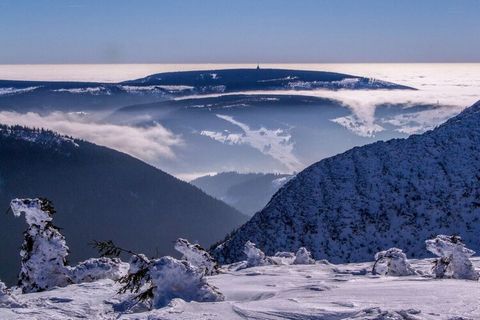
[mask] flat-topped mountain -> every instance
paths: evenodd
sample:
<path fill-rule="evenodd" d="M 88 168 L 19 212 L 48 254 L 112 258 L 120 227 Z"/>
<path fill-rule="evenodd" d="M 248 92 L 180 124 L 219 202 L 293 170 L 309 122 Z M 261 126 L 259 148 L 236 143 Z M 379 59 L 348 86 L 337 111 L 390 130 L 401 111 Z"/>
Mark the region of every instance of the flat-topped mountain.
<path fill-rule="evenodd" d="M 379 80 L 331 72 L 294 70 L 282 69 L 259 69 L 233 69 L 202 71 L 191 71 L 160 73 L 148 76 L 140 79 L 123 82 L 123 84 L 132 85 L 152 85 L 187 86 L 199 93 L 226 92 L 230 92 L 252 90 L 264 90 L 297 89 L 305 90 L 321 88 L 332 89 L 339 89 L 343 88 L 356 89 L 412 89 L 412 88 Z"/>
<path fill-rule="evenodd" d="M 177 97 L 204 94 L 235 92 L 254 90 L 309 90 L 322 88 L 334 90 L 339 89 L 413 89 L 408 87 L 383 81 L 344 74 L 328 72 L 273 69 L 226 69 L 222 70 L 190 71 L 161 73 L 148 76 L 144 78 L 115 83 L 50 81 L 20 81 L 0 80 L 0 110 L 13 110 L 17 111 L 30 110 L 42 111 L 61 110 L 67 111 L 78 110 L 93 110 L 114 108 L 137 104 L 168 100 Z"/>

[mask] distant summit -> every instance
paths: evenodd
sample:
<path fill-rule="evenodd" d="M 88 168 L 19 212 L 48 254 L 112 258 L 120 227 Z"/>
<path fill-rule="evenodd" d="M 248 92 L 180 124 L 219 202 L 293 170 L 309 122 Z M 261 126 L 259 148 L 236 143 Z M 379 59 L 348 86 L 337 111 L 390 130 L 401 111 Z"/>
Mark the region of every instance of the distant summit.
<path fill-rule="evenodd" d="M 378 80 L 344 74 L 329 72 L 280 69 L 261 69 L 258 64 L 255 69 L 233 69 L 194 71 L 171 72 L 155 74 L 147 77 L 135 80 L 123 82 L 124 85 L 138 86 L 142 85 L 185 86 L 190 86 L 195 93 L 232 92 L 251 90 L 309 90 L 322 88 L 335 90 L 344 88 L 355 89 L 413 89 L 406 86 Z"/>
<path fill-rule="evenodd" d="M 0 80 L 0 109 L 11 110 L 13 105 L 17 111 L 28 110 L 95 110 L 169 100 L 173 98 L 187 96 L 203 94 L 216 94 L 232 92 L 272 90 L 302 90 L 325 89 L 331 90 L 346 89 L 413 89 L 409 87 L 384 81 L 338 73 L 315 71 L 287 70 L 283 69 L 262 69 L 258 64 L 256 68 L 171 72 L 155 74 L 139 79 L 115 83 L 79 82 L 47 81 L 18 81 Z"/>

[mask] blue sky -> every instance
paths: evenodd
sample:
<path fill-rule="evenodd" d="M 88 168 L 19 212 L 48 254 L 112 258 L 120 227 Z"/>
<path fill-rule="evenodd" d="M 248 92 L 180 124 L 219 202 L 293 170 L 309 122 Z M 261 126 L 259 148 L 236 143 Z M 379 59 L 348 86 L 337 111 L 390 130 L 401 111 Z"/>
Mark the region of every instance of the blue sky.
<path fill-rule="evenodd" d="M 0 63 L 168 63 L 299 62 L 480 62 L 480 0 L 373 0 L 369 1 L 353 0 L 236 0 L 56 0 L 0 0 Z"/>

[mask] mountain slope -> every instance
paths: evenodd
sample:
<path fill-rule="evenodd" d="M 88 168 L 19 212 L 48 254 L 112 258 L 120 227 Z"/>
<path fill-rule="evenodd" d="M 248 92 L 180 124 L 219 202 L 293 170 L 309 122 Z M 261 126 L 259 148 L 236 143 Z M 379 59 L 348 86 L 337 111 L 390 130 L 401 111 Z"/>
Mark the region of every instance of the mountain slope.
<path fill-rule="evenodd" d="M 220 239 L 233 229 L 246 221 L 246 217 L 222 202 L 212 198 L 198 189 L 128 155 L 87 142 L 64 137 L 49 131 L 32 130 L 21 127 L 0 126 L 0 209 L 6 210 L 12 197 L 46 197 L 52 200 L 57 210 L 55 224 L 62 228 L 71 250 L 71 259 L 77 261 L 97 254 L 88 244 L 93 240 L 111 239 L 126 247 L 150 254 L 173 254 L 173 242 L 179 236 L 208 245 Z M 19 258 L 18 253 L 25 224 L 21 219 L 16 219 L 11 215 L 1 215 L 0 220 L 0 279 L 11 281 L 18 271 Z"/>
<path fill-rule="evenodd" d="M 218 174 L 203 176 L 189 182 L 196 186 L 208 194 L 227 203 L 245 214 L 251 216 L 264 207 L 275 192 L 293 176 L 289 174 L 263 173 L 249 173 L 227 172 L 223 172 Z"/>
<path fill-rule="evenodd" d="M 300 173 L 275 194 L 267 206 L 214 250 L 217 257 L 226 262 L 242 259 L 242 249 L 245 242 L 249 239 L 268 254 L 286 250 L 294 251 L 301 246 L 306 246 L 317 259 L 326 258 L 336 262 L 370 260 L 377 251 L 395 246 L 403 249 L 409 257 L 424 257 L 427 253 L 424 249 L 424 240 L 436 234 L 459 234 L 472 249 L 479 251 L 480 213 L 480 102 L 433 130 L 404 139 L 396 139 L 355 148 L 336 156 L 317 162 Z"/>

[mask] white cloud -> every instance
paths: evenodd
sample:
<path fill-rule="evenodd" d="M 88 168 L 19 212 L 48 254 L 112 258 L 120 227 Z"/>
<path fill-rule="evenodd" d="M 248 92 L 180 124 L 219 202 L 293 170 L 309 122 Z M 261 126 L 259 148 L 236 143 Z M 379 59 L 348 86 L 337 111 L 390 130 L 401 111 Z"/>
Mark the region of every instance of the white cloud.
<path fill-rule="evenodd" d="M 348 115 L 350 116 L 341 117 L 330 120 L 336 123 L 355 133 L 360 136 L 365 137 L 374 137 L 376 133 L 386 130 L 382 126 L 375 123 L 370 119 L 366 119 L 366 120 L 359 118 L 355 115 Z"/>
<path fill-rule="evenodd" d="M 79 138 L 118 150 L 129 154 L 150 163 L 154 163 L 161 158 L 171 159 L 175 157 L 172 147 L 182 145 L 182 139 L 171 132 L 159 124 L 145 128 L 94 122 L 82 113 L 72 113 L 54 112 L 47 115 L 41 115 L 37 113 L 30 112 L 25 114 L 14 112 L 0 112 L 0 123 L 11 125 L 20 125 L 39 128 L 46 128 L 67 135 Z"/>
<path fill-rule="evenodd" d="M 407 133 L 424 131 L 439 124 L 469 106 L 480 100 L 480 64 L 330 64 L 321 64 L 317 65 L 295 65 L 294 68 L 340 72 L 379 79 L 412 87 L 419 90 L 328 90 L 324 89 L 312 90 L 282 90 L 241 92 L 245 94 L 275 94 L 312 96 L 337 100 L 352 111 L 352 115 L 331 120 L 360 135 L 374 136 L 376 132 L 381 131 L 382 120 L 375 117 L 376 108 L 383 104 L 402 104 L 408 107 L 423 104 L 446 106 L 451 109 L 436 108 L 430 112 L 421 112 L 416 116 L 412 115 L 408 117 L 416 117 L 419 121 L 416 125 L 403 123 L 398 130 Z M 227 94 L 214 94 L 203 96 L 191 96 L 186 98 L 214 97 L 224 95 L 233 95 L 239 93 L 229 93 Z"/>
<path fill-rule="evenodd" d="M 264 154 L 272 157 L 282 163 L 288 170 L 295 171 L 303 166 L 293 153 L 294 144 L 291 139 L 291 135 L 281 129 L 270 130 L 263 127 L 257 130 L 252 129 L 247 125 L 235 120 L 231 116 L 217 114 L 218 117 L 239 127 L 244 132 L 240 133 L 233 133 L 226 131 L 222 132 L 218 132 L 203 130 L 201 134 L 220 142 L 233 145 L 236 144 L 246 144 L 258 150 Z"/>

